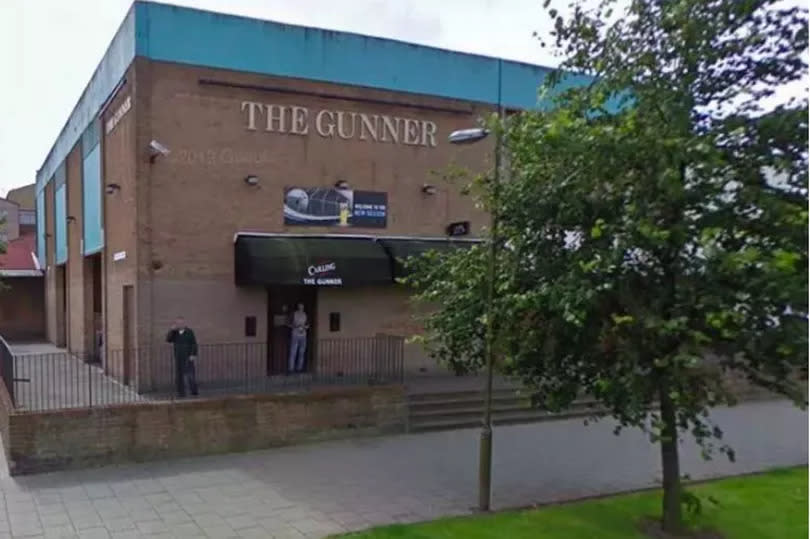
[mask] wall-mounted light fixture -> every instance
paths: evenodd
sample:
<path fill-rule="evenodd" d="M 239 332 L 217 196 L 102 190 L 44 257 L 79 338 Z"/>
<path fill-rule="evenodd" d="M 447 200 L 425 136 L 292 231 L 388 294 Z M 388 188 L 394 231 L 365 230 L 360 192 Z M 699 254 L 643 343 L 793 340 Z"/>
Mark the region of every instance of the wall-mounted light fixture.
<path fill-rule="evenodd" d="M 344 190 L 348 190 L 350 187 L 349 183 L 345 180 L 339 180 L 334 183 L 335 188 Z"/>
<path fill-rule="evenodd" d="M 115 183 L 109 183 L 111 184 L 107 184 L 105 188 L 105 192 L 109 195 L 111 195 L 118 191 L 120 191 L 121 187 L 119 184 Z"/>
<path fill-rule="evenodd" d="M 75 216 L 67 216 L 66 219 L 67 223 L 74 223 L 76 220 Z"/>
<path fill-rule="evenodd" d="M 252 186 L 258 185 L 259 181 L 258 177 L 254 175 L 249 175 L 244 178 L 244 182 L 249 185 Z"/>
<path fill-rule="evenodd" d="M 426 195 L 434 195 L 437 193 L 437 189 L 435 185 L 428 184 L 424 184 L 421 189 L 422 193 Z"/>
<path fill-rule="evenodd" d="M 165 156 L 169 154 L 170 150 L 166 146 L 155 140 L 151 140 L 149 144 L 149 148 L 150 162 L 153 163 L 158 156 Z"/>

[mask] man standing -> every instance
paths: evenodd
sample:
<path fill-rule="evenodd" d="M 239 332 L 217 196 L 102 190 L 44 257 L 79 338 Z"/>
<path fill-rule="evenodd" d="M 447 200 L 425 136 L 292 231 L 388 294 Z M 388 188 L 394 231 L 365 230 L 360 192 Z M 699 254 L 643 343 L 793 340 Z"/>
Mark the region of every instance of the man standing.
<path fill-rule="evenodd" d="M 198 348 L 194 332 L 187 326 L 183 317 L 177 317 L 167 336 L 166 341 L 173 344 L 173 348 L 175 363 L 175 373 L 177 388 L 177 393 L 179 397 L 185 397 L 185 388 L 187 379 L 190 392 L 194 396 L 198 396 L 198 390 L 196 381 L 195 362 L 198 352 Z"/>
<path fill-rule="evenodd" d="M 308 328 L 307 319 L 303 304 L 299 303 L 296 310 L 293 314 L 291 322 L 291 337 L 289 354 L 288 369 L 290 373 L 299 372 L 303 371 L 307 340 L 307 332 Z"/>

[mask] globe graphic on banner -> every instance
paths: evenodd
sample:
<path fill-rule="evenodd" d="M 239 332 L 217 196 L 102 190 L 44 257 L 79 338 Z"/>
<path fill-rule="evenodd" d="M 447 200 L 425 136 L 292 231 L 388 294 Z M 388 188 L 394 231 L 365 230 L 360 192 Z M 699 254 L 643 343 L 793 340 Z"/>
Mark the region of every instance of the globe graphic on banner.
<path fill-rule="evenodd" d="M 298 188 L 294 188 L 287 193 L 285 203 L 290 208 L 300 213 L 306 212 L 309 204 L 309 195 L 302 189 Z"/>

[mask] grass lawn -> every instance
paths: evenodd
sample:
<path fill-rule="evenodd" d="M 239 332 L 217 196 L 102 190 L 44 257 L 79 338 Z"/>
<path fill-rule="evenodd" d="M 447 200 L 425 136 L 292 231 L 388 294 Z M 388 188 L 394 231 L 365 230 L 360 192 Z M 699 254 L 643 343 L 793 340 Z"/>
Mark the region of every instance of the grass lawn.
<path fill-rule="evenodd" d="M 346 535 L 344 539 L 525 539 L 609 539 L 646 538 L 636 527 L 645 516 L 660 515 L 660 492 L 651 491 L 529 510 L 471 517 L 451 518 L 413 525 L 394 525 Z M 768 473 L 721 480 L 692 486 L 689 490 L 702 500 L 701 515 L 687 518 L 690 525 L 719 531 L 728 539 L 806 539 L 808 535 L 808 469 L 803 467 L 773 471 Z"/>

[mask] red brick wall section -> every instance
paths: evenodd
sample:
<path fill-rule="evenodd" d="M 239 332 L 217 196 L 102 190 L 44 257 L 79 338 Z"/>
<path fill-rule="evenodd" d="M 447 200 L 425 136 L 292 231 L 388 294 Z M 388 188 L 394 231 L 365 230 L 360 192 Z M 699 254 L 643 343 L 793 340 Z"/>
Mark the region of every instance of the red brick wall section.
<path fill-rule="evenodd" d="M 175 403 L 167 402 L 51 412 L 20 413 L 10 415 L 9 433 L 10 449 L 9 468 L 12 475 L 176 457 L 243 451 L 332 438 L 403 431 L 405 418 L 404 390 L 397 386 L 381 386 L 373 388 L 354 388 L 293 395 L 256 395 Z"/>

